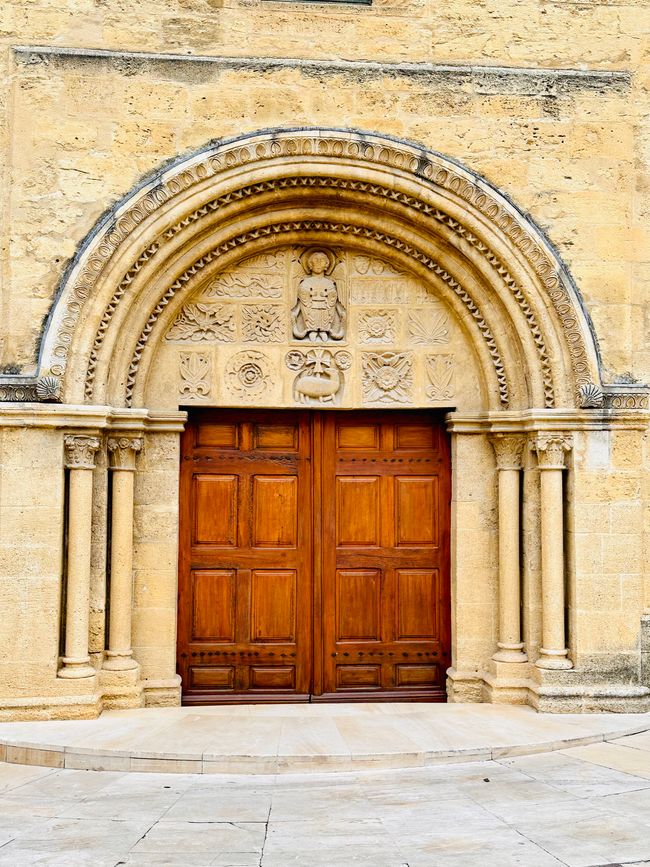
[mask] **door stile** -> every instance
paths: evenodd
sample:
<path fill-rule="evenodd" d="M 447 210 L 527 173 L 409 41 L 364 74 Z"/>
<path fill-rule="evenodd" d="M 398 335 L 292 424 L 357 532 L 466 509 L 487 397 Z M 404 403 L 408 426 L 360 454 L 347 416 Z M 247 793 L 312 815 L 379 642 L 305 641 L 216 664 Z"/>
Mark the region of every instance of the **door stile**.
<path fill-rule="evenodd" d="M 313 412 L 311 421 L 312 443 L 311 455 L 312 459 L 312 523 L 313 569 L 312 634 L 313 658 L 311 696 L 318 696 L 322 694 L 323 688 L 323 602 L 322 598 L 323 562 L 323 528 L 322 524 L 323 506 L 323 415 L 319 412 Z"/>

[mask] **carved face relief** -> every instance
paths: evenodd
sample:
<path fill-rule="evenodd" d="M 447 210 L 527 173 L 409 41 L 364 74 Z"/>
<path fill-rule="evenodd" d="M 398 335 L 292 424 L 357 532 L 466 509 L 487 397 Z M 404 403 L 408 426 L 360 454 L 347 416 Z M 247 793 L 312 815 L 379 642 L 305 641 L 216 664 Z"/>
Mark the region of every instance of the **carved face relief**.
<path fill-rule="evenodd" d="M 192 303 L 184 306 L 167 333 L 167 340 L 187 340 L 195 342 L 212 340 L 217 341 L 230 342 L 234 340 L 236 335 L 234 312 L 228 306 L 205 303 Z"/>
<path fill-rule="evenodd" d="M 328 349 L 311 349 L 306 352 L 295 350 L 288 353 L 286 357 L 286 364 L 289 369 L 299 371 L 298 375 L 294 381 L 293 391 L 294 399 L 299 403 L 316 405 L 327 403 L 338 403 L 340 398 L 344 380 L 343 372 L 349 368 L 352 362 L 352 355 L 346 351 L 341 351 L 334 353 Z"/>
<path fill-rule="evenodd" d="M 362 353 L 363 374 L 362 385 L 364 402 L 373 403 L 407 403 L 411 401 L 412 373 L 412 353 L 398 353 L 386 352 L 384 353 Z"/>
<path fill-rule="evenodd" d="M 268 358 L 260 352 L 244 351 L 234 355 L 226 367 L 226 375 L 225 380 L 228 390 L 237 397 L 245 399 L 256 398 L 272 385 L 271 367 Z"/>
<path fill-rule="evenodd" d="M 329 276 L 335 263 L 332 255 L 324 250 L 317 249 L 308 254 L 304 259 L 304 265 L 307 275 L 299 280 L 297 292 L 297 302 L 291 311 L 292 321 L 292 331 L 294 338 L 300 340 L 307 339 L 312 342 L 343 339 L 345 333 L 346 311 L 340 299 L 336 281 Z"/>

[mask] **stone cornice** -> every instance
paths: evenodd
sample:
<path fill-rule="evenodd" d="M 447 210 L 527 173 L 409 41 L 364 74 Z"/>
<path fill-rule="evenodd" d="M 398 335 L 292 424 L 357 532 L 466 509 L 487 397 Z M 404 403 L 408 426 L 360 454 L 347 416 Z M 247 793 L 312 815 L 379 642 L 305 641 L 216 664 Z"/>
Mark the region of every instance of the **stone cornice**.
<path fill-rule="evenodd" d="M 646 408 L 624 408 L 588 410 L 558 409 L 553 410 L 535 409 L 515 411 L 476 413 L 461 413 L 451 412 L 446 415 L 447 429 L 453 433 L 476 434 L 558 432 L 585 430 L 607 430 L 611 429 L 646 430 L 650 424 L 650 411 Z"/>
<path fill-rule="evenodd" d="M 427 83 L 440 79 L 444 84 L 508 80 L 509 93 L 513 82 L 519 81 L 528 95 L 548 96 L 550 85 L 553 93 L 564 93 L 578 89 L 627 88 L 631 82 L 631 73 L 627 70 L 609 70 L 462 64 L 439 64 L 422 62 L 376 61 L 254 56 L 202 55 L 191 56 L 171 53 L 139 52 L 55 46 L 22 45 L 12 47 L 18 63 L 61 62 L 84 64 L 129 63 L 129 72 L 145 71 L 155 64 L 211 67 L 217 69 L 260 71 L 266 73 L 275 69 L 297 69 L 307 74 L 353 74 L 365 80 L 371 77 L 401 76 L 415 78 Z"/>
<path fill-rule="evenodd" d="M 23 403 L 19 404 L 0 403 L 0 427 L 63 428 L 68 430 L 117 431 L 121 433 L 164 432 L 182 432 L 188 414 L 182 411 L 176 412 L 169 411 L 158 412 L 139 409 L 131 410 L 106 406 L 66 405 L 51 405 L 36 403 Z"/>

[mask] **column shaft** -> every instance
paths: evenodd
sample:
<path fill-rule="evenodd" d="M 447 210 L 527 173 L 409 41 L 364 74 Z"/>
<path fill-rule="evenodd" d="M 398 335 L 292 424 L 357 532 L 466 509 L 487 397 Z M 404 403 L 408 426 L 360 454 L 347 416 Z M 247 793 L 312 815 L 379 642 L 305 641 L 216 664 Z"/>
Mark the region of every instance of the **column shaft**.
<path fill-rule="evenodd" d="M 108 441 L 112 478 L 112 508 L 109 639 L 104 668 L 110 670 L 127 670 L 137 668 L 137 663 L 132 657 L 131 640 L 132 596 L 133 528 L 135 455 L 142 448 L 140 438 L 120 437 Z"/>
<path fill-rule="evenodd" d="M 66 436 L 66 448 L 70 470 L 69 479 L 68 514 L 68 548 L 65 629 L 65 655 L 62 659 L 63 665 L 57 675 L 66 678 L 81 678 L 94 675 L 96 671 L 90 663 L 89 650 L 89 607 L 91 563 L 92 503 L 94 454 L 100 446 L 96 438 Z"/>

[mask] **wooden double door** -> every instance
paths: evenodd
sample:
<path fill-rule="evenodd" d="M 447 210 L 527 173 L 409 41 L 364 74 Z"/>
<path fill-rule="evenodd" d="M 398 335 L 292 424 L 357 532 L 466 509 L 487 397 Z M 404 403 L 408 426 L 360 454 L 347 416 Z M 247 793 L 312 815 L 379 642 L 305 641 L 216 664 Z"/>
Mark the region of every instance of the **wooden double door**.
<path fill-rule="evenodd" d="M 449 536 L 450 462 L 447 437 L 440 417 L 430 412 L 209 411 L 194 412 L 183 436 L 181 454 L 181 510 L 178 645 L 178 665 L 185 704 L 266 701 L 445 700 L 445 671 L 450 663 Z"/>

